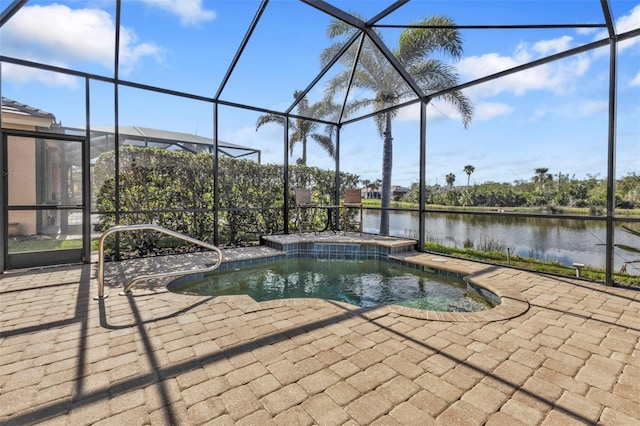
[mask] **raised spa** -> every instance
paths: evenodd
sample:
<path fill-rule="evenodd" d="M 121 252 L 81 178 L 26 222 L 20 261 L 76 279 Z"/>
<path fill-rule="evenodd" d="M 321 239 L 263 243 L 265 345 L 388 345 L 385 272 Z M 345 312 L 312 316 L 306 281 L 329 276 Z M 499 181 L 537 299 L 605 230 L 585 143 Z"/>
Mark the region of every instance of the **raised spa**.
<path fill-rule="evenodd" d="M 461 279 L 422 271 L 418 269 L 382 260 L 324 260 L 294 256 L 270 262 L 238 268 L 230 267 L 202 276 L 177 279 L 168 286 L 171 291 L 186 294 L 210 296 L 231 295 L 248 295 L 258 302 L 286 298 L 317 298 L 340 301 L 363 307 L 370 307 L 383 304 L 393 304 L 425 310 L 456 312 L 474 312 L 488 309 L 496 305 L 496 301 L 489 297 L 485 297 Z"/>

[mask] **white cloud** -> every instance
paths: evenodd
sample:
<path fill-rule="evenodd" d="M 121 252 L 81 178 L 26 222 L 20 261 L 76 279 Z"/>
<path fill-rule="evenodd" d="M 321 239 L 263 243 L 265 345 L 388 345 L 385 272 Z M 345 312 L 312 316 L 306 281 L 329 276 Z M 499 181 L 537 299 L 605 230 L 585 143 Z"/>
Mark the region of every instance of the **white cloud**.
<path fill-rule="evenodd" d="M 600 30 L 597 28 L 578 28 L 577 30 L 576 28 L 576 33 L 580 35 L 590 35 Z"/>
<path fill-rule="evenodd" d="M 137 36 L 132 30 L 122 27 L 120 33 L 120 45 L 123 46 L 120 50 L 119 59 L 120 68 L 123 73 L 128 74 L 142 58 L 146 56 L 153 57 L 159 62 L 161 61 L 165 51 L 153 43 L 144 43 L 136 44 L 137 40 Z"/>
<path fill-rule="evenodd" d="M 420 121 L 420 104 L 416 103 L 400 109 L 398 111 L 398 115 L 395 117 L 400 121 Z"/>
<path fill-rule="evenodd" d="M 631 87 L 640 87 L 640 70 L 632 80 L 630 84 Z"/>
<path fill-rule="evenodd" d="M 515 108 L 511 106 L 503 103 L 483 102 L 479 102 L 475 107 L 474 116 L 474 120 L 484 121 L 498 116 L 505 115 L 511 113 Z"/>
<path fill-rule="evenodd" d="M 542 55 L 548 55 L 557 53 L 563 51 L 567 50 L 572 47 L 571 43 L 573 40 L 573 38 L 569 36 L 564 36 L 557 39 L 539 41 L 533 45 L 533 50 L 538 53 Z"/>
<path fill-rule="evenodd" d="M 70 63 L 79 61 L 99 64 L 108 69 L 113 68 L 114 48 L 114 31 L 115 25 L 111 16 L 105 11 L 97 9 L 72 9 L 64 5 L 53 4 L 42 6 L 25 6 L 3 26 L 1 46 L 4 54 L 34 61 L 68 67 Z M 121 36 L 120 64 L 124 72 L 130 70 L 144 57 L 150 56 L 159 59 L 163 51 L 153 43 L 139 43 L 135 34 L 132 30 L 122 27 Z"/>
<path fill-rule="evenodd" d="M 512 68 L 519 65 L 525 61 L 518 61 L 512 57 L 502 56 L 497 53 L 489 53 L 479 56 L 472 56 L 464 58 L 457 63 L 457 70 L 463 77 L 467 77 L 473 79 L 489 75 Z"/>
<path fill-rule="evenodd" d="M 584 53 L 576 56 L 531 68 L 469 89 L 469 93 L 476 97 L 486 97 L 508 92 L 518 95 L 522 95 L 531 90 L 548 90 L 558 94 L 569 92 L 573 89 L 576 77 L 584 75 L 590 67 L 591 61 L 590 57 Z M 457 64 L 457 68 L 464 80 L 473 80 L 507 70 L 532 61 L 544 55 L 570 48 L 571 37 L 563 37 L 558 39 L 539 41 L 532 46 L 522 42 L 511 56 L 504 56 L 497 53 L 492 53 L 464 58 Z"/>
<path fill-rule="evenodd" d="M 522 95 L 531 90 L 546 90 L 556 94 L 571 93 L 577 83 L 577 77 L 581 77 L 590 69 L 592 62 L 598 58 L 608 54 L 609 50 L 605 48 L 600 48 L 590 53 L 574 56 L 526 70 L 494 81 L 470 88 L 467 93 L 475 98 L 496 96 L 501 93 L 512 93 L 516 95 Z M 473 56 L 465 58 L 458 63 L 457 67 L 464 80 L 471 80 L 487 76 L 519 66 L 545 56 L 567 50 L 573 47 L 573 37 L 565 36 L 554 39 L 542 40 L 532 44 L 522 42 L 511 55 L 507 56 L 496 53 L 489 53 L 479 56 Z M 619 18 L 616 23 L 616 29 L 620 34 L 640 27 L 640 5 L 633 8 L 628 14 Z M 637 37 L 620 43 L 618 50 L 620 52 L 640 43 L 640 38 Z M 606 31 L 597 31 L 596 40 L 609 37 Z M 578 30 L 581 35 L 594 33 L 593 29 Z M 640 77 L 636 77 L 631 84 L 638 85 Z"/>
<path fill-rule="evenodd" d="M 607 100 L 576 100 L 575 102 L 565 103 L 553 106 L 541 104 L 536 107 L 533 111 L 531 118 L 532 121 L 537 121 L 549 114 L 559 117 L 565 117 L 570 119 L 591 117 L 599 113 L 607 111 L 609 105 Z"/>
<path fill-rule="evenodd" d="M 215 19 L 216 15 L 215 11 L 204 9 L 202 0 L 143 0 L 149 5 L 169 12 L 179 17 L 180 19 L 180 23 L 185 26 L 196 25 Z"/>
<path fill-rule="evenodd" d="M 427 117 L 430 122 L 436 122 L 452 120 L 457 120 L 462 127 L 461 115 L 452 104 L 439 99 L 433 99 L 427 106 Z M 416 103 L 400 109 L 396 118 L 399 121 L 410 121 L 419 122 L 420 118 L 420 104 Z"/>
<path fill-rule="evenodd" d="M 10 81 L 21 83 L 36 81 L 50 87 L 57 86 L 75 88 L 79 86 L 79 78 L 65 74 L 57 73 L 31 68 L 25 67 L 4 62 L 2 65 L 2 77 Z"/>
<path fill-rule="evenodd" d="M 635 29 L 640 28 L 640 5 L 637 5 L 631 10 L 629 14 L 624 16 L 620 17 L 616 23 L 616 28 L 619 33 L 623 33 Z"/>

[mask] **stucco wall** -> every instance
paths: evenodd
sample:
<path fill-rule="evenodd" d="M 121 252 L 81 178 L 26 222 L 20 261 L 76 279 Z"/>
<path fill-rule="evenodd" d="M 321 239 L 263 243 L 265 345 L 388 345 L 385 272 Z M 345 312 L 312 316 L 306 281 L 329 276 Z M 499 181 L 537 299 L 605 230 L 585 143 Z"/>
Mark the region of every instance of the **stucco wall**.
<path fill-rule="evenodd" d="M 34 205 L 36 201 L 35 144 L 34 140 L 29 138 L 8 137 L 8 182 L 9 186 L 8 195 L 8 201 L 9 205 Z M 9 223 L 20 223 L 20 234 L 25 235 L 32 235 L 36 233 L 36 211 L 10 211 L 9 216 Z"/>

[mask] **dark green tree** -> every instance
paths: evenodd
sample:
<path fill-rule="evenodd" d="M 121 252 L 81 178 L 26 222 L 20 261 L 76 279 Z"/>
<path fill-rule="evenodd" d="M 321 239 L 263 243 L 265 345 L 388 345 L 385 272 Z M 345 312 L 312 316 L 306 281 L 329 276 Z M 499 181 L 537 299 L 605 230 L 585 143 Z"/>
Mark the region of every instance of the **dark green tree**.
<path fill-rule="evenodd" d="M 412 28 L 408 28 L 401 32 L 397 47 L 391 51 L 399 64 L 404 67 L 425 93 L 433 93 L 458 85 L 458 77 L 454 67 L 439 59 L 447 56 L 457 60 L 462 54 L 462 39 L 457 29 L 453 28 L 453 20 L 445 16 L 435 16 L 412 23 Z M 367 38 L 363 46 L 360 56 L 356 58 L 358 49 L 349 49 L 341 56 L 340 61 L 345 67 L 344 71 L 337 74 L 328 83 L 327 98 L 331 100 L 336 93 L 342 93 L 351 82 L 356 87 L 373 95 L 347 103 L 346 114 L 365 108 L 380 110 L 390 108 L 405 100 L 415 98 L 416 94 L 411 91 L 408 85 L 378 48 Z M 375 116 L 375 121 L 380 135 L 384 137 L 382 167 L 382 190 L 380 234 L 387 235 L 389 230 L 389 214 L 386 208 L 390 207 L 391 195 L 392 153 L 392 118 L 397 114 L 397 110 L 390 110 Z M 339 20 L 333 20 L 326 31 L 331 39 L 341 39 L 323 51 L 321 58 L 323 65 L 327 64 L 344 45 L 349 38 L 359 30 Z M 461 115 L 465 127 L 470 123 L 472 116 L 472 106 L 469 99 L 457 90 L 443 95 L 444 100 L 454 105 Z M 353 64 L 357 58 L 358 64 L 351 79 Z M 382 39 L 381 33 L 375 33 Z"/>
<path fill-rule="evenodd" d="M 453 187 L 456 178 L 455 174 L 451 173 L 450 173 L 445 176 L 446 183 L 447 182 L 448 187 Z"/>

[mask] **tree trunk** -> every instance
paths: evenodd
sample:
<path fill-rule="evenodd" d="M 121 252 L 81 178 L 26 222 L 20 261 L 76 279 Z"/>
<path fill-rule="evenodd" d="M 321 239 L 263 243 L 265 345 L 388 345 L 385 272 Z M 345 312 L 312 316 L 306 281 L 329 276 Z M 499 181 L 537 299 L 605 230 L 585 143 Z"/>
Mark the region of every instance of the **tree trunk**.
<path fill-rule="evenodd" d="M 302 164 L 305 165 L 307 164 L 307 143 L 306 138 L 302 140 L 303 149 L 302 158 Z"/>
<path fill-rule="evenodd" d="M 385 209 L 390 207 L 391 195 L 392 154 L 392 146 L 391 117 L 391 112 L 386 112 L 386 128 L 384 134 L 383 152 L 382 173 L 381 206 L 383 210 L 381 210 L 380 231 L 379 230 L 380 235 L 389 235 L 389 211 Z"/>

